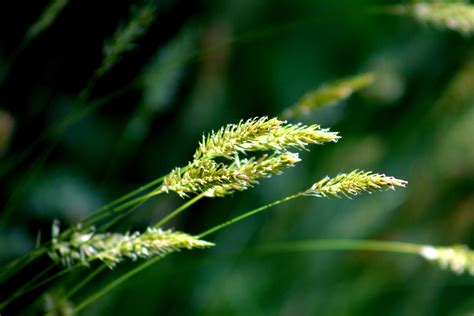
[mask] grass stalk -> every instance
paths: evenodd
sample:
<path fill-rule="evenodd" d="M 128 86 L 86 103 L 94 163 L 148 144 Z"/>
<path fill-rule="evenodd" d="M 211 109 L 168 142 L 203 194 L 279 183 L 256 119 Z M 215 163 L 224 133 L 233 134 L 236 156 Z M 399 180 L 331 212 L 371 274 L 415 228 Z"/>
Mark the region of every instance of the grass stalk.
<path fill-rule="evenodd" d="M 218 231 L 226 227 L 236 223 L 247 218 L 256 214 L 264 211 L 270 208 L 278 205 L 292 200 L 301 196 L 302 196 L 302 193 L 299 193 L 292 195 L 282 199 L 252 210 L 234 218 L 225 222 L 215 226 L 197 235 L 198 238 L 202 238 Z"/>
<path fill-rule="evenodd" d="M 146 201 L 152 197 L 153 196 L 147 195 L 145 195 L 129 201 L 117 207 L 109 209 L 104 209 L 105 212 L 101 212 L 101 214 L 94 217 L 89 218 L 89 220 L 84 220 L 82 223 L 84 227 L 88 227 L 114 214 L 116 214 L 128 209 L 128 208 L 137 206 L 138 205 Z"/>
<path fill-rule="evenodd" d="M 156 224 L 152 227 L 156 228 L 159 228 L 170 221 L 172 219 L 191 206 L 202 198 L 204 197 L 204 193 L 202 193 L 198 195 L 189 200 L 181 206 L 169 214 Z"/>
<path fill-rule="evenodd" d="M 4 301 L 0 304 L 0 311 L 4 309 L 7 306 L 14 300 L 19 297 L 27 293 L 31 290 L 37 288 L 33 286 L 30 290 L 31 286 L 45 275 L 51 271 L 56 265 L 55 262 L 45 269 L 44 269 L 37 275 L 25 284 L 19 289 L 17 290 L 9 297 Z"/>
<path fill-rule="evenodd" d="M 401 242 L 370 240 L 310 240 L 306 241 L 302 241 L 278 243 L 268 245 L 259 247 L 254 251 L 258 254 L 267 254 L 293 252 L 305 252 L 331 250 L 378 251 L 420 255 L 419 254 L 423 246 L 417 244 Z"/>
<path fill-rule="evenodd" d="M 80 311 L 87 306 L 107 293 L 127 280 L 131 277 L 145 269 L 153 264 L 163 257 L 158 256 L 154 258 L 146 261 L 145 261 L 135 268 L 131 270 L 119 277 L 115 279 L 110 283 L 81 302 L 81 303 L 77 304 L 74 310 L 76 313 Z"/>
<path fill-rule="evenodd" d="M 67 293 L 64 297 L 65 299 L 69 299 L 71 297 L 87 284 L 99 274 L 108 266 L 104 264 L 103 265 L 96 269 L 92 272 L 87 275 L 87 277 L 82 280 L 77 284 L 70 290 Z"/>

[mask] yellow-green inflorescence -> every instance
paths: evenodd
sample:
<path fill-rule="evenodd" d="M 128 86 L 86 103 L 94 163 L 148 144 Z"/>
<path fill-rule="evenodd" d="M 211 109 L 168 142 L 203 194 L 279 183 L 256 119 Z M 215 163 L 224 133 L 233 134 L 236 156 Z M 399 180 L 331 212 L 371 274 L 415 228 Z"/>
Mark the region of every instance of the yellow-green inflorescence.
<path fill-rule="evenodd" d="M 308 144 L 323 144 L 329 142 L 335 142 L 340 138 L 336 132 L 330 132 L 329 129 L 324 129 L 317 125 L 288 124 L 284 121 L 274 118 L 262 117 L 239 122 L 238 124 L 230 124 L 222 128 L 216 132 L 212 132 L 208 135 L 204 137 L 194 155 L 194 159 L 210 159 L 218 157 L 223 157 L 232 159 L 236 153 L 245 153 L 257 151 L 285 151 L 292 148 L 304 149 Z"/>
<path fill-rule="evenodd" d="M 324 84 L 318 88 L 307 93 L 295 104 L 287 109 L 283 114 L 283 118 L 291 118 L 303 116 L 316 109 L 331 105 L 344 100 L 351 96 L 355 92 L 368 86 L 375 81 L 374 75 L 367 73 L 345 78 L 328 84 Z"/>
<path fill-rule="evenodd" d="M 353 172 L 340 174 L 333 178 L 327 177 L 316 183 L 310 188 L 303 193 L 303 195 L 323 197 L 333 196 L 338 197 L 341 195 L 348 197 L 352 195 L 357 195 L 364 192 L 380 191 L 390 189 L 394 190 L 397 187 L 406 187 L 407 181 L 398 179 L 391 176 L 387 176 L 383 174 L 379 174 L 357 170 L 351 171 Z"/>
<path fill-rule="evenodd" d="M 55 21 L 57 17 L 63 10 L 69 2 L 69 0 L 51 0 L 39 18 L 31 25 L 26 34 L 26 39 L 31 39 L 35 37 L 41 33 L 45 30 Z"/>
<path fill-rule="evenodd" d="M 465 245 L 456 245 L 449 247 L 423 246 L 420 251 L 420 255 L 429 261 L 437 263 L 443 269 L 448 269 L 458 274 L 460 274 L 466 271 L 470 274 L 474 276 L 474 252 Z"/>
<path fill-rule="evenodd" d="M 110 38 L 104 43 L 103 52 L 103 61 L 97 72 L 98 75 L 102 75 L 110 69 L 114 64 L 118 62 L 124 53 L 134 49 L 136 45 L 136 41 L 142 37 L 146 32 L 155 19 L 157 4 L 157 0 L 146 0 L 139 6 L 132 6 L 131 14 L 128 20 L 125 24 L 121 24 L 111 38 Z"/>
<path fill-rule="evenodd" d="M 163 230 L 156 228 L 149 228 L 143 233 L 136 232 L 123 234 L 115 233 L 95 233 L 94 228 L 90 228 L 85 231 L 77 230 L 66 240 L 59 239 L 59 234 L 58 223 L 53 224 L 53 234 L 52 245 L 49 254 L 54 261 L 60 262 L 66 266 L 71 266 L 77 263 L 87 266 L 93 261 L 98 260 L 113 268 L 119 263 L 127 258 L 134 261 L 140 258 L 145 259 L 157 256 L 164 256 L 172 252 L 187 249 L 206 248 L 215 245 L 198 238 L 181 232 L 168 230 Z"/>
<path fill-rule="evenodd" d="M 161 187 L 156 191 L 157 193 L 173 191 L 184 197 L 190 194 L 203 194 L 209 197 L 219 197 L 249 188 L 258 183 L 258 179 L 266 178 L 280 173 L 285 169 L 291 167 L 300 160 L 297 153 L 290 152 L 289 149 L 306 149 L 307 145 L 314 144 L 323 144 L 329 142 L 336 142 L 340 138 L 337 133 L 322 128 L 318 125 L 289 124 L 276 118 L 262 117 L 227 125 L 216 132 L 211 132 L 208 136 L 204 136 L 195 153 L 192 161 L 186 167 L 174 169 L 170 174 L 166 176 Z M 258 151 L 263 152 L 260 156 L 242 159 L 238 156 Z M 225 162 L 218 162 L 214 158 L 220 158 Z"/>
<path fill-rule="evenodd" d="M 236 161 L 228 165 L 211 160 L 207 160 L 191 162 L 188 167 L 184 172 L 179 168 L 173 170 L 164 180 L 161 190 L 166 192 L 173 191 L 184 197 L 191 193 L 197 194 L 204 193 L 205 196 L 212 197 L 221 197 L 236 191 L 242 191 L 247 189 L 258 183 L 258 179 L 267 178 L 275 174 L 279 174 L 285 169 L 292 166 L 300 160 L 297 153 L 286 152 L 281 154 L 267 155 L 263 155 L 257 159 L 253 158 Z"/>
<path fill-rule="evenodd" d="M 413 4 L 396 6 L 396 11 L 401 14 L 406 14 L 414 16 L 414 18 L 423 23 L 429 24 L 439 28 L 449 29 L 461 33 L 465 36 L 474 34 L 474 6 L 464 1 L 455 1 L 448 3 L 430 2 L 426 1 Z"/>

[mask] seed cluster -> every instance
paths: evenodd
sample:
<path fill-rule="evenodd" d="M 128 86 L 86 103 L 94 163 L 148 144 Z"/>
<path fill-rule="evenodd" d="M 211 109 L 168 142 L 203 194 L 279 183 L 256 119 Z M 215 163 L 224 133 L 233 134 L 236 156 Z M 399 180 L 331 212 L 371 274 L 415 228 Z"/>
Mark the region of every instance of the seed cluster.
<path fill-rule="evenodd" d="M 458 274 L 461 274 L 466 271 L 470 273 L 468 274 L 474 275 L 474 252 L 464 245 L 456 245 L 451 247 L 445 247 L 423 246 L 420 253 L 423 257 L 429 261 L 438 263 L 442 269 L 448 269 Z"/>
<path fill-rule="evenodd" d="M 316 125 L 307 126 L 299 124 L 289 124 L 276 118 L 261 117 L 239 122 L 238 124 L 230 124 L 204 137 L 194 155 L 194 159 L 187 167 L 174 169 L 170 174 L 166 176 L 161 187 L 157 192 L 165 192 L 174 191 L 184 198 L 190 194 L 203 194 L 209 197 L 221 197 L 237 191 L 243 191 L 258 183 L 258 180 L 279 174 L 285 169 L 291 167 L 300 160 L 297 153 L 290 152 L 289 149 L 305 149 L 308 144 L 323 144 L 329 142 L 336 142 L 340 137 L 335 133 Z M 257 157 L 241 159 L 239 155 L 260 151 L 266 152 Z M 214 158 L 220 158 L 230 162 L 217 162 Z M 268 150 L 274 154 L 267 154 Z"/>
<path fill-rule="evenodd" d="M 346 173 L 340 174 L 333 178 L 326 177 L 320 181 L 315 183 L 313 186 L 303 193 L 305 195 L 322 197 L 333 196 L 338 197 L 341 195 L 348 197 L 352 195 L 357 195 L 364 192 L 380 191 L 390 189 L 394 190 L 397 187 L 405 187 L 407 181 L 398 179 L 390 176 L 357 170 L 355 170 L 347 174 Z"/>
<path fill-rule="evenodd" d="M 100 260 L 112 268 L 127 258 L 134 261 L 140 258 L 145 259 L 157 256 L 164 256 L 170 253 L 184 249 L 206 248 L 215 245 L 198 238 L 181 232 L 153 228 L 149 228 L 143 233 L 138 232 L 122 234 L 116 233 L 110 233 L 96 234 L 92 227 L 85 232 L 76 230 L 68 240 L 60 240 L 58 235 L 53 238 L 52 245 L 49 255 L 54 260 L 61 263 L 65 266 L 71 266 L 77 263 L 87 266 L 94 260 Z"/>

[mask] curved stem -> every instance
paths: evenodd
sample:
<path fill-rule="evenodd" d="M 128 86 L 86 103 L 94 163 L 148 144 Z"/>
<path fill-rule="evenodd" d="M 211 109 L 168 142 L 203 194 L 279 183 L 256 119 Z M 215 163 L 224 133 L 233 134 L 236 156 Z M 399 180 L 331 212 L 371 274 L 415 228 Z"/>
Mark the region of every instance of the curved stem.
<path fill-rule="evenodd" d="M 148 200 L 148 199 L 145 200 L 132 207 L 128 210 L 120 214 L 105 224 L 100 227 L 97 231 L 98 232 L 104 232 L 114 225 L 122 219 L 130 214 L 141 206 L 145 204 Z"/>
<path fill-rule="evenodd" d="M 0 269 L 2 271 L 0 274 L 0 282 L 6 279 L 10 276 L 18 271 L 22 268 L 27 265 L 40 256 L 45 253 L 46 253 L 46 249 L 42 248 L 36 248 L 32 250 L 25 254 L 21 257 L 13 260 Z"/>
<path fill-rule="evenodd" d="M 129 199 L 134 196 L 135 196 L 156 186 L 162 182 L 165 176 L 162 176 L 133 191 L 124 195 L 99 209 L 93 212 L 81 221 L 81 222 L 85 222 L 105 212 Z"/>
<path fill-rule="evenodd" d="M 95 270 L 91 273 L 86 276 L 88 277 L 85 278 L 69 291 L 68 292 L 65 296 L 64 298 L 67 299 L 74 295 L 77 292 L 84 286 L 88 283 L 94 278 L 107 267 L 105 264 Z"/>
<path fill-rule="evenodd" d="M 201 193 L 185 203 L 174 211 L 165 217 L 160 221 L 156 224 L 153 227 L 158 228 L 162 226 L 178 215 L 192 205 L 205 196 Z"/>
<path fill-rule="evenodd" d="M 13 294 L 0 304 L 0 310 L 1 310 L 11 303 L 12 301 L 26 293 L 30 291 L 29 287 L 50 271 L 55 267 L 54 263 L 47 268 L 42 271 L 36 276 L 25 284 L 19 289 L 13 293 Z"/>
<path fill-rule="evenodd" d="M 88 297 L 76 306 L 74 310 L 77 313 L 88 305 L 107 293 L 114 288 L 121 284 L 134 275 L 138 273 L 154 263 L 161 259 L 162 257 L 158 256 L 150 260 L 144 262 L 137 267 L 129 271 L 113 281 L 103 288 L 92 295 Z"/>
<path fill-rule="evenodd" d="M 98 216 L 103 213 L 107 212 L 107 214 L 101 216 L 97 219 L 95 219 L 87 225 L 91 225 L 105 218 L 114 213 L 120 212 L 122 210 L 130 206 L 134 206 L 136 202 L 138 204 L 148 199 L 164 192 L 159 191 L 151 191 L 148 195 L 136 198 L 136 199 L 128 201 L 127 203 L 114 210 L 113 207 L 115 207 L 137 195 L 158 186 L 165 179 L 166 175 L 154 180 L 139 188 L 113 201 L 107 205 L 95 211 L 82 220 L 81 223 L 85 223 L 93 218 Z M 185 172 L 189 167 L 189 165 L 180 168 L 181 173 Z"/>
<path fill-rule="evenodd" d="M 249 217 L 273 207 L 301 196 L 303 195 L 300 192 L 291 196 L 285 198 L 263 206 L 245 213 L 241 215 L 209 229 L 197 235 L 198 239 L 204 237 L 224 228 Z"/>
<path fill-rule="evenodd" d="M 87 227 L 92 225 L 112 215 L 120 212 L 144 202 L 150 198 L 150 196 L 149 195 L 145 195 L 133 200 L 127 202 L 120 206 L 116 208 L 111 209 L 108 211 L 97 217 L 92 220 L 87 221 L 83 221 L 83 226 Z"/>
<path fill-rule="evenodd" d="M 80 264 L 76 264 L 76 265 L 66 269 L 62 270 L 54 275 L 50 277 L 49 277 L 42 281 L 29 287 L 24 289 L 25 290 L 21 292 L 23 293 L 18 293 L 10 297 L 7 302 L 0 304 L 0 310 L 19 297 L 28 293 L 56 279 L 73 270 L 81 266 Z"/>
<path fill-rule="evenodd" d="M 266 245 L 256 248 L 255 252 L 258 254 L 269 254 L 287 252 L 304 252 L 313 251 L 336 250 L 351 250 L 374 251 L 392 252 L 410 254 L 419 254 L 423 245 L 401 242 L 370 240 L 309 240 L 305 241 L 278 243 Z"/>

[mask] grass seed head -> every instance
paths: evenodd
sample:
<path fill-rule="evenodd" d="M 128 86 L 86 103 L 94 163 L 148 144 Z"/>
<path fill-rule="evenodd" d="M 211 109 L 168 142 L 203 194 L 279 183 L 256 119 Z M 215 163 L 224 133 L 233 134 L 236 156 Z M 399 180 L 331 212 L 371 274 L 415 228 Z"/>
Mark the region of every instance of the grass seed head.
<path fill-rule="evenodd" d="M 164 179 L 163 184 L 160 190 L 164 192 L 174 191 L 182 197 L 186 197 L 190 194 L 199 194 L 204 193 L 205 196 L 212 197 L 221 197 L 232 193 L 236 191 L 242 191 L 247 189 L 258 183 L 259 179 L 271 177 L 271 175 L 280 174 L 285 169 L 291 167 L 300 160 L 297 153 L 286 152 L 285 153 L 270 155 L 262 155 L 259 159 L 252 158 L 248 159 L 236 160 L 232 164 L 227 165 L 210 160 L 198 160 L 190 163 L 186 169 L 178 168 L 174 170 Z"/>
<path fill-rule="evenodd" d="M 239 122 L 239 124 L 230 124 L 222 128 L 216 132 L 211 132 L 207 137 L 203 135 L 203 139 L 194 155 L 194 160 L 203 159 L 212 159 L 218 157 L 223 157 L 231 159 L 237 154 L 258 151 L 276 151 L 283 152 L 293 148 L 303 149 L 310 144 L 323 144 L 327 142 L 336 142 L 340 138 L 337 133 L 331 132 L 327 129 L 323 129 L 318 125 L 313 125 L 307 126 L 299 124 L 289 124 L 276 118 L 261 117 Z"/>
<path fill-rule="evenodd" d="M 422 247 L 420 254 L 427 260 L 433 262 L 437 263 L 443 269 L 448 269 L 458 274 L 461 274 L 466 271 L 470 274 L 474 276 L 474 252 L 464 245 L 456 245 L 451 247 L 442 247 L 426 246 Z"/>
<path fill-rule="evenodd" d="M 94 260 L 100 260 L 112 268 L 127 258 L 134 261 L 140 258 L 147 259 L 156 256 L 164 256 L 172 252 L 187 249 L 205 248 L 215 245 L 198 238 L 181 232 L 153 228 L 149 228 L 143 233 L 136 232 L 123 234 L 115 233 L 108 233 L 96 234 L 92 227 L 86 231 L 75 231 L 68 240 L 61 240 L 58 238 L 53 238 L 52 245 L 49 254 L 54 261 L 60 262 L 67 267 L 77 263 L 87 266 Z"/>
<path fill-rule="evenodd" d="M 469 36 L 474 33 L 474 6 L 463 1 L 454 1 L 450 3 L 421 2 L 410 5 L 401 5 L 394 8 L 396 13 L 407 15 L 412 15 L 416 20 L 436 27 L 442 29 L 448 29 L 459 32 L 464 35 Z"/>
<path fill-rule="evenodd" d="M 380 191 L 390 189 L 394 190 L 397 187 L 406 187 L 407 181 L 398 179 L 393 177 L 375 173 L 355 170 L 347 174 L 344 173 L 332 178 L 327 177 L 316 183 L 309 189 L 303 193 L 305 195 L 323 197 L 333 196 L 338 197 L 341 195 L 348 197 L 352 195 L 357 195 L 363 192 L 367 192 Z"/>
<path fill-rule="evenodd" d="M 309 92 L 300 99 L 297 103 L 286 110 L 283 115 L 284 118 L 290 118 L 302 116 L 309 113 L 312 110 L 335 104 L 336 103 L 344 100 L 351 96 L 355 92 L 364 88 L 373 83 L 375 77 L 371 74 L 362 74 L 343 79 L 332 83 L 322 85 L 321 87 Z"/>

